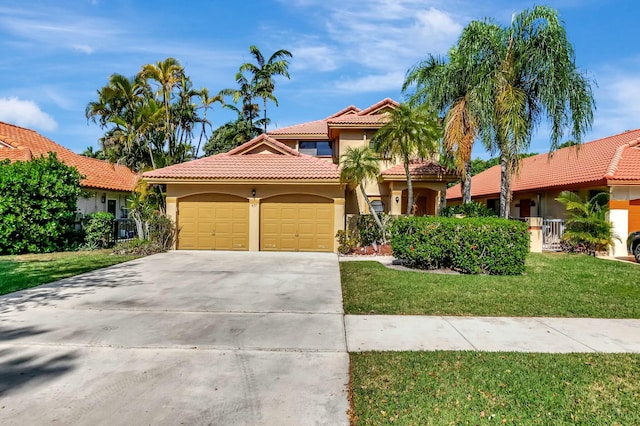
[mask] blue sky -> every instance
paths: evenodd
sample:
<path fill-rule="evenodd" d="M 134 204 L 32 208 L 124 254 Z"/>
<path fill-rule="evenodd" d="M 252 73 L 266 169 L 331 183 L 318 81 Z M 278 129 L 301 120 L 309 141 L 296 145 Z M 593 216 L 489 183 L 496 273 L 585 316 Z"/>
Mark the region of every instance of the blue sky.
<path fill-rule="evenodd" d="M 513 14 L 535 3 L 515 1 L 441 0 L 259 0 L 247 1 L 83 0 L 3 0 L 0 6 L 0 120 L 28 127 L 77 152 L 91 145 L 97 147 L 102 132 L 96 124 L 88 124 L 84 116 L 85 105 L 96 98 L 96 90 L 106 84 L 108 76 L 115 72 L 130 76 L 138 72 L 142 65 L 173 57 L 181 61 L 196 88 L 207 87 L 211 93 L 236 85 L 233 77 L 240 64 L 251 59 L 247 47 L 256 44 L 266 56 L 283 47 L 294 54 L 290 67 L 291 80 L 278 80 L 275 93 L 281 106 L 268 109 L 273 126 L 281 127 L 325 117 L 351 104 L 364 108 L 386 97 L 402 100 L 400 89 L 406 70 L 429 53 L 444 55 L 470 20 L 491 17 L 506 25 Z M 637 30 L 640 7 L 634 1 L 563 0 L 546 3 L 559 10 L 575 49 L 578 66 L 598 83 L 594 90 L 598 107 L 593 128 L 585 141 L 640 127 L 640 45 Z M 543 126 L 535 136 L 530 151 L 545 152 L 548 148 L 548 132 Z M 233 118 L 232 114 L 217 106 L 210 116 L 214 128 Z M 477 148 L 474 155 L 488 159 L 488 154 Z"/>

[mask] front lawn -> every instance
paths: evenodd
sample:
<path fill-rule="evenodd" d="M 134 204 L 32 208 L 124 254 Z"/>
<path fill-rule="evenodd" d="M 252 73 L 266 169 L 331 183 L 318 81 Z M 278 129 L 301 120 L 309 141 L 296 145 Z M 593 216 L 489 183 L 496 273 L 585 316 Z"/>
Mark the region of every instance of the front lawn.
<path fill-rule="evenodd" d="M 507 425 L 523 424 L 532 425 L 625 425 L 640 424 L 640 355 L 636 354 L 550 354 L 459 352 L 378 352 L 351 354 L 352 384 L 352 423 L 359 425 L 395 424 L 408 425 L 490 424 Z"/>
<path fill-rule="evenodd" d="M 531 254 L 527 256 L 526 273 L 520 276 L 452 275 L 423 272 L 393 270 L 375 262 L 340 262 L 345 312 L 349 314 L 403 314 L 469 316 L 538 316 L 561 317 L 628 318 L 640 318 L 640 266 L 601 259 L 583 255 L 555 254 Z"/>
<path fill-rule="evenodd" d="M 36 286 L 79 274 L 134 259 L 140 256 L 122 255 L 113 255 L 111 250 L 100 250 L 99 251 L 71 252 L 21 255 L 17 256 L 0 256 L 0 295 Z"/>

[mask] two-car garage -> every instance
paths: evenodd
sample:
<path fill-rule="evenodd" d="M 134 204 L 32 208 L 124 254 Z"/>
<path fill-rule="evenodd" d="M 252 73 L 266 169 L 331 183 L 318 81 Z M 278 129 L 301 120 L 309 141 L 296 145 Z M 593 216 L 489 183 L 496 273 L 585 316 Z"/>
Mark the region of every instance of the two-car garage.
<path fill-rule="evenodd" d="M 256 221 L 259 225 L 259 251 L 292 251 L 331 252 L 334 248 L 334 226 L 335 208 L 333 199 L 318 196 L 301 194 L 286 194 L 260 200 L 258 205 L 253 205 L 260 211 Z M 210 193 L 193 195 L 179 199 L 177 209 L 178 227 L 177 248 L 189 250 L 249 250 L 252 230 L 251 223 L 251 206 L 249 199 L 231 195 Z"/>

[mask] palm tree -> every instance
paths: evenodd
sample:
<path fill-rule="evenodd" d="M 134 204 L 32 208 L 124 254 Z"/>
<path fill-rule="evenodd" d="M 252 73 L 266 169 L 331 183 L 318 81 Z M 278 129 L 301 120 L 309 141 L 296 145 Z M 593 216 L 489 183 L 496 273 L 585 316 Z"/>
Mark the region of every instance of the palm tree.
<path fill-rule="evenodd" d="M 574 140 L 580 141 L 593 122 L 594 101 L 589 80 L 576 68 L 573 48 L 567 38 L 565 30 L 556 10 L 545 6 L 538 6 L 514 16 L 510 26 L 502 27 L 488 20 L 472 22 L 463 32 L 457 46 L 460 54 L 471 59 L 466 62 L 470 72 L 477 77 L 475 90 L 480 104 L 479 122 L 484 143 L 500 152 L 501 176 L 500 216 L 507 218 L 511 197 L 511 181 L 519 166 L 521 156 L 529 147 L 534 130 L 544 118 L 551 123 L 551 150 L 556 150 L 568 127 Z"/>
<path fill-rule="evenodd" d="M 340 164 L 341 168 L 340 177 L 341 182 L 351 184 L 359 188 L 368 207 L 376 223 L 380 229 L 384 240 L 386 239 L 384 227 L 377 213 L 373 208 L 366 192 L 364 185 L 364 181 L 377 180 L 380 173 L 379 162 L 379 157 L 374 151 L 367 147 L 360 147 L 358 148 L 348 147 L 345 153 L 340 156 Z"/>
<path fill-rule="evenodd" d="M 229 88 L 220 90 L 218 96 L 222 97 L 227 96 L 231 96 L 234 103 L 236 103 L 241 100 L 242 104 L 240 112 L 244 120 L 250 123 L 249 127 L 253 128 L 255 118 L 258 116 L 259 110 L 258 104 L 255 104 L 253 100 L 255 96 L 254 86 L 252 84 L 241 71 L 236 73 L 236 81 L 238 84 L 238 88 L 236 89 Z M 251 137 L 257 136 L 261 130 L 257 130 L 259 131 Z"/>
<path fill-rule="evenodd" d="M 418 107 L 412 107 L 406 104 L 401 104 L 387 114 L 388 120 L 376 133 L 372 139 L 372 143 L 375 147 L 376 151 L 393 160 L 398 160 L 403 162 L 407 181 L 407 191 L 408 199 L 406 215 L 412 214 L 414 206 L 413 189 L 410 171 L 410 164 L 412 160 L 425 158 L 437 152 L 441 133 L 441 128 L 436 113 L 424 106 Z"/>
<path fill-rule="evenodd" d="M 471 161 L 472 149 L 479 130 L 478 122 L 474 76 L 464 62 L 468 58 L 461 56 L 456 48 L 452 48 L 449 52 L 449 62 L 431 55 L 413 67 L 409 70 L 403 87 L 403 93 L 415 85 L 416 90 L 409 100 L 412 105 L 428 104 L 432 108 L 444 115 L 444 121 L 443 146 L 446 156 L 452 158 L 456 169 L 461 179 L 461 188 L 463 203 L 471 203 Z"/>
<path fill-rule="evenodd" d="M 172 111 L 170 106 L 172 97 L 172 93 L 175 87 L 179 86 L 185 76 L 183 68 L 178 60 L 170 57 L 163 61 L 159 61 L 154 64 L 147 64 L 142 67 L 139 76 L 144 79 L 153 82 L 158 86 L 157 93 L 160 97 L 161 103 L 164 113 L 165 135 L 169 157 L 174 158 L 176 149 L 174 130 L 172 124 L 171 115 Z"/>
<path fill-rule="evenodd" d="M 254 96 L 262 98 L 263 102 L 263 118 L 264 132 L 267 133 L 267 125 L 269 121 L 267 117 L 267 100 L 270 100 L 278 106 L 277 98 L 273 94 L 275 87 L 273 76 L 280 75 L 290 79 L 288 71 L 289 61 L 285 58 L 292 58 L 292 54 L 288 50 L 282 49 L 276 51 L 266 61 L 264 56 L 255 45 L 251 45 L 249 49 L 257 64 L 249 63 L 245 63 L 240 66 L 240 73 L 249 72 L 253 75 L 252 82 Z"/>
<path fill-rule="evenodd" d="M 614 243 L 614 239 L 620 240 L 613 230 L 613 225 L 605 218 L 608 211 L 609 194 L 605 192 L 598 193 L 589 200 L 582 199 L 578 194 L 568 191 L 562 191 L 556 199 L 556 200 L 565 205 L 568 218 L 566 222 L 566 228 L 562 239 L 574 247 L 578 247 L 582 246 L 588 253 L 594 255 L 598 252 L 607 251 Z"/>

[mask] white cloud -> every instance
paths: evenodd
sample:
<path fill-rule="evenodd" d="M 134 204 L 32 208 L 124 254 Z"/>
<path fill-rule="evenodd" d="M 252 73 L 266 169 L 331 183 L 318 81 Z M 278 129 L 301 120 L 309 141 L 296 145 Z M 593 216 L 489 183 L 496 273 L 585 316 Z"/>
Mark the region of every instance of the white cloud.
<path fill-rule="evenodd" d="M 29 100 L 23 100 L 13 97 L 11 98 L 0 98 L 0 120 L 28 128 L 34 128 L 47 131 L 52 131 L 57 129 L 58 123 L 48 114 L 42 111 L 38 105 L 34 102 Z"/>
<path fill-rule="evenodd" d="M 373 74 L 353 79 L 340 80 L 335 83 L 335 88 L 342 93 L 357 93 L 378 92 L 399 91 L 404 79 L 405 75 L 403 71 L 394 71 L 384 74 Z"/>
<path fill-rule="evenodd" d="M 295 70 L 312 69 L 324 72 L 333 71 L 339 67 L 336 58 L 336 52 L 330 47 L 326 45 L 302 45 L 291 49 L 293 57 L 291 64 L 291 69 Z"/>

